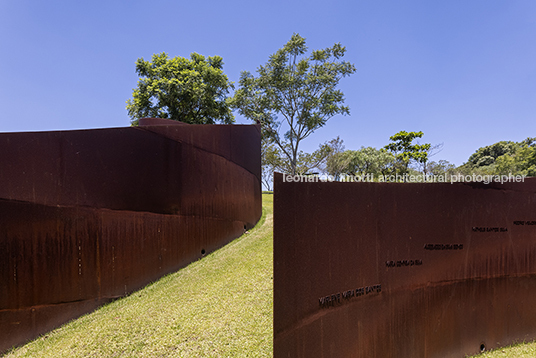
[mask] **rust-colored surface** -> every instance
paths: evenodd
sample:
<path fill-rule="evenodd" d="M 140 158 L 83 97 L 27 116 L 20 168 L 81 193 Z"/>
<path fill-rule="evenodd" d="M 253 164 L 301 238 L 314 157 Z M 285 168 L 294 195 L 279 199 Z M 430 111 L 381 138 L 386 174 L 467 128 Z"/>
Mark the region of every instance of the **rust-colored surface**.
<path fill-rule="evenodd" d="M 398 184 L 394 183 L 309 183 L 283 182 L 282 174 L 275 175 L 274 203 L 274 357 L 368 357 L 463 357 L 512 343 L 536 339 L 536 178 L 530 178 L 521 183 Z"/>
<path fill-rule="evenodd" d="M 158 119 L 141 120 L 140 127 L 75 131 L 0 134 L 0 277 L 0 352 L 22 343 L 87 312 L 110 300 L 131 293 L 163 275 L 174 271 L 233 240 L 255 224 L 261 215 L 260 154 L 260 132 L 258 126 L 224 125 L 189 125 Z"/>

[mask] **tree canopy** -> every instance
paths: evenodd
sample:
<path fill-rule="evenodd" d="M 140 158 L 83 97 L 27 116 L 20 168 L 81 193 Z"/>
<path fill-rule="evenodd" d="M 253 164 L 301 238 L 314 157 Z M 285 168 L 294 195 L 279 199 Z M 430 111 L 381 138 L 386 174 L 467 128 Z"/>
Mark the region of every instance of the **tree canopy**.
<path fill-rule="evenodd" d="M 313 51 L 309 56 L 305 56 L 308 49 L 304 38 L 295 33 L 285 46 L 269 57 L 268 62 L 257 70 L 258 78 L 246 71 L 242 72 L 239 82 L 239 87 L 231 101 L 232 106 L 238 110 L 240 114 L 262 125 L 263 135 L 269 138 L 269 142 L 274 144 L 288 163 L 288 173 L 298 174 L 300 157 L 304 155 L 299 149 L 300 142 L 318 129 L 324 126 L 329 119 L 337 114 L 349 114 L 349 108 L 343 105 L 345 96 L 337 87 L 341 79 L 355 72 L 354 64 L 340 60 L 345 54 L 345 48 L 338 43 L 329 48 Z"/>
<path fill-rule="evenodd" d="M 361 147 L 361 150 L 349 150 L 338 153 L 330 157 L 328 160 L 327 173 L 338 179 L 341 175 L 362 176 L 371 175 L 373 176 L 386 175 L 390 174 L 395 163 L 395 158 L 393 154 L 385 149 L 384 148 L 378 149 L 371 147 Z"/>
<path fill-rule="evenodd" d="M 465 173 L 471 173 L 497 175 L 507 175 L 511 174 L 516 175 L 536 176 L 536 138 L 528 138 L 520 142 L 506 141 L 501 141 L 478 149 L 471 155 L 466 163 L 459 167 L 460 172 Z"/>
<path fill-rule="evenodd" d="M 479 148 L 478 150 L 469 157 L 468 162 L 473 167 L 478 167 L 487 166 L 495 163 L 496 159 L 506 154 L 511 155 L 515 152 L 518 145 L 517 143 L 510 141 L 501 141 L 491 145 Z"/>
<path fill-rule="evenodd" d="M 329 172 L 330 158 L 342 152 L 344 148 L 343 141 L 338 137 L 329 141 L 319 145 L 318 149 L 310 153 L 299 151 L 296 163 L 296 173 L 308 175 L 313 174 L 319 174 L 319 172 Z M 263 185 L 270 190 L 273 177 L 272 175 L 274 171 L 289 173 L 291 172 L 290 163 L 275 144 L 267 139 L 268 138 L 263 136 L 261 150 L 261 160 Z"/>
<path fill-rule="evenodd" d="M 411 132 L 401 131 L 390 137 L 391 143 L 385 146 L 385 149 L 390 150 L 395 156 L 398 162 L 398 171 L 403 174 L 408 172 L 409 165 L 412 160 L 418 163 L 425 163 L 428 159 L 428 152 L 431 148 L 431 144 L 413 144 L 413 139 L 420 138 L 423 136 L 423 132 Z"/>
<path fill-rule="evenodd" d="M 136 61 L 136 72 L 140 77 L 137 88 L 133 89 L 133 98 L 127 101 L 127 109 L 133 125 L 136 125 L 140 118 L 149 117 L 165 118 L 193 124 L 213 124 L 217 122 L 229 124 L 235 121 L 227 101 L 227 95 L 233 86 L 223 71 L 223 60 L 220 56 L 206 57 L 193 52 L 188 59 L 181 57 L 169 58 L 166 53 L 152 55 L 152 61 L 145 61 L 142 57 Z"/>

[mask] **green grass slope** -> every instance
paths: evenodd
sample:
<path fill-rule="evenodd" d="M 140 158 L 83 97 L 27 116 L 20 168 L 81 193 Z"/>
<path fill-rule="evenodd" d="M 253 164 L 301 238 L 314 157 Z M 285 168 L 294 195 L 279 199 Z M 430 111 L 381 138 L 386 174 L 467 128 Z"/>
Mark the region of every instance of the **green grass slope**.
<path fill-rule="evenodd" d="M 529 358 L 536 357 L 536 345 L 535 341 L 530 343 L 514 345 L 508 347 L 500 348 L 474 356 L 474 358 Z"/>
<path fill-rule="evenodd" d="M 133 294 L 103 307 L 6 354 L 5 357 L 154 357 L 271 357 L 273 349 L 273 334 L 272 330 L 273 314 L 273 195 L 263 195 L 263 217 L 257 226 L 248 233 L 219 250 L 175 273 L 169 275 Z"/>

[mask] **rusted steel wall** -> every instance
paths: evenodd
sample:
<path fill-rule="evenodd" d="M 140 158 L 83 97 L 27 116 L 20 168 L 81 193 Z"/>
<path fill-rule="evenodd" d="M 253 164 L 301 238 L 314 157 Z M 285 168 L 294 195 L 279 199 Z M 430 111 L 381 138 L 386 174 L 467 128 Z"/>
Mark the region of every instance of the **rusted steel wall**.
<path fill-rule="evenodd" d="M 521 183 L 398 184 L 394 183 L 325 183 L 283 182 L 282 174 L 275 175 L 274 201 L 274 357 L 398 357 L 463 357 L 512 343 L 536 338 L 536 178 L 530 178 Z"/>
<path fill-rule="evenodd" d="M 224 125 L 187 125 L 164 120 L 148 119 L 140 121 L 141 127 L 75 131 L 0 134 L 0 329 L 0 352 L 26 341 L 115 298 L 131 293 L 163 275 L 174 271 L 231 241 L 256 223 L 261 214 L 260 151 L 260 132 L 258 126 Z"/>

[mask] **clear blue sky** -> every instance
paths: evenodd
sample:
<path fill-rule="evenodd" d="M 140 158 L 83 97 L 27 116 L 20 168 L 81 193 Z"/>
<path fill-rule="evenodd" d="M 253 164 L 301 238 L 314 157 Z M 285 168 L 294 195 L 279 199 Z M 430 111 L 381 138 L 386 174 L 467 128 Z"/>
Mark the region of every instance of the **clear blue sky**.
<path fill-rule="evenodd" d="M 137 83 L 135 60 L 141 57 L 148 59 L 155 53 L 166 52 L 173 56 L 188 57 L 191 52 L 224 57 L 224 72 L 236 83 L 242 70 L 254 71 L 262 64 L 296 32 L 306 38 L 310 49 L 325 48 L 338 41 L 348 49 L 345 59 L 355 64 L 358 72 L 340 82 L 352 114 L 332 118 L 327 125 L 304 142 L 303 150 L 314 150 L 320 143 L 340 135 L 348 149 L 358 149 L 362 146 L 381 147 L 388 143 L 388 137 L 401 130 L 425 132 L 422 142 L 444 143 L 444 150 L 432 159 L 446 159 L 457 165 L 461 164 L 479 147 L 503 140 L 519 141 L 529 136 L 536 137 L 536 0 L 461 0 L 289 1 L 258 2 L 254 1 L 54 1 L 0 0 L 0 132 L 58 130 L 129 126 L 125 104 Z M 248 122 L 237 116 L 237 123 Z"/>

